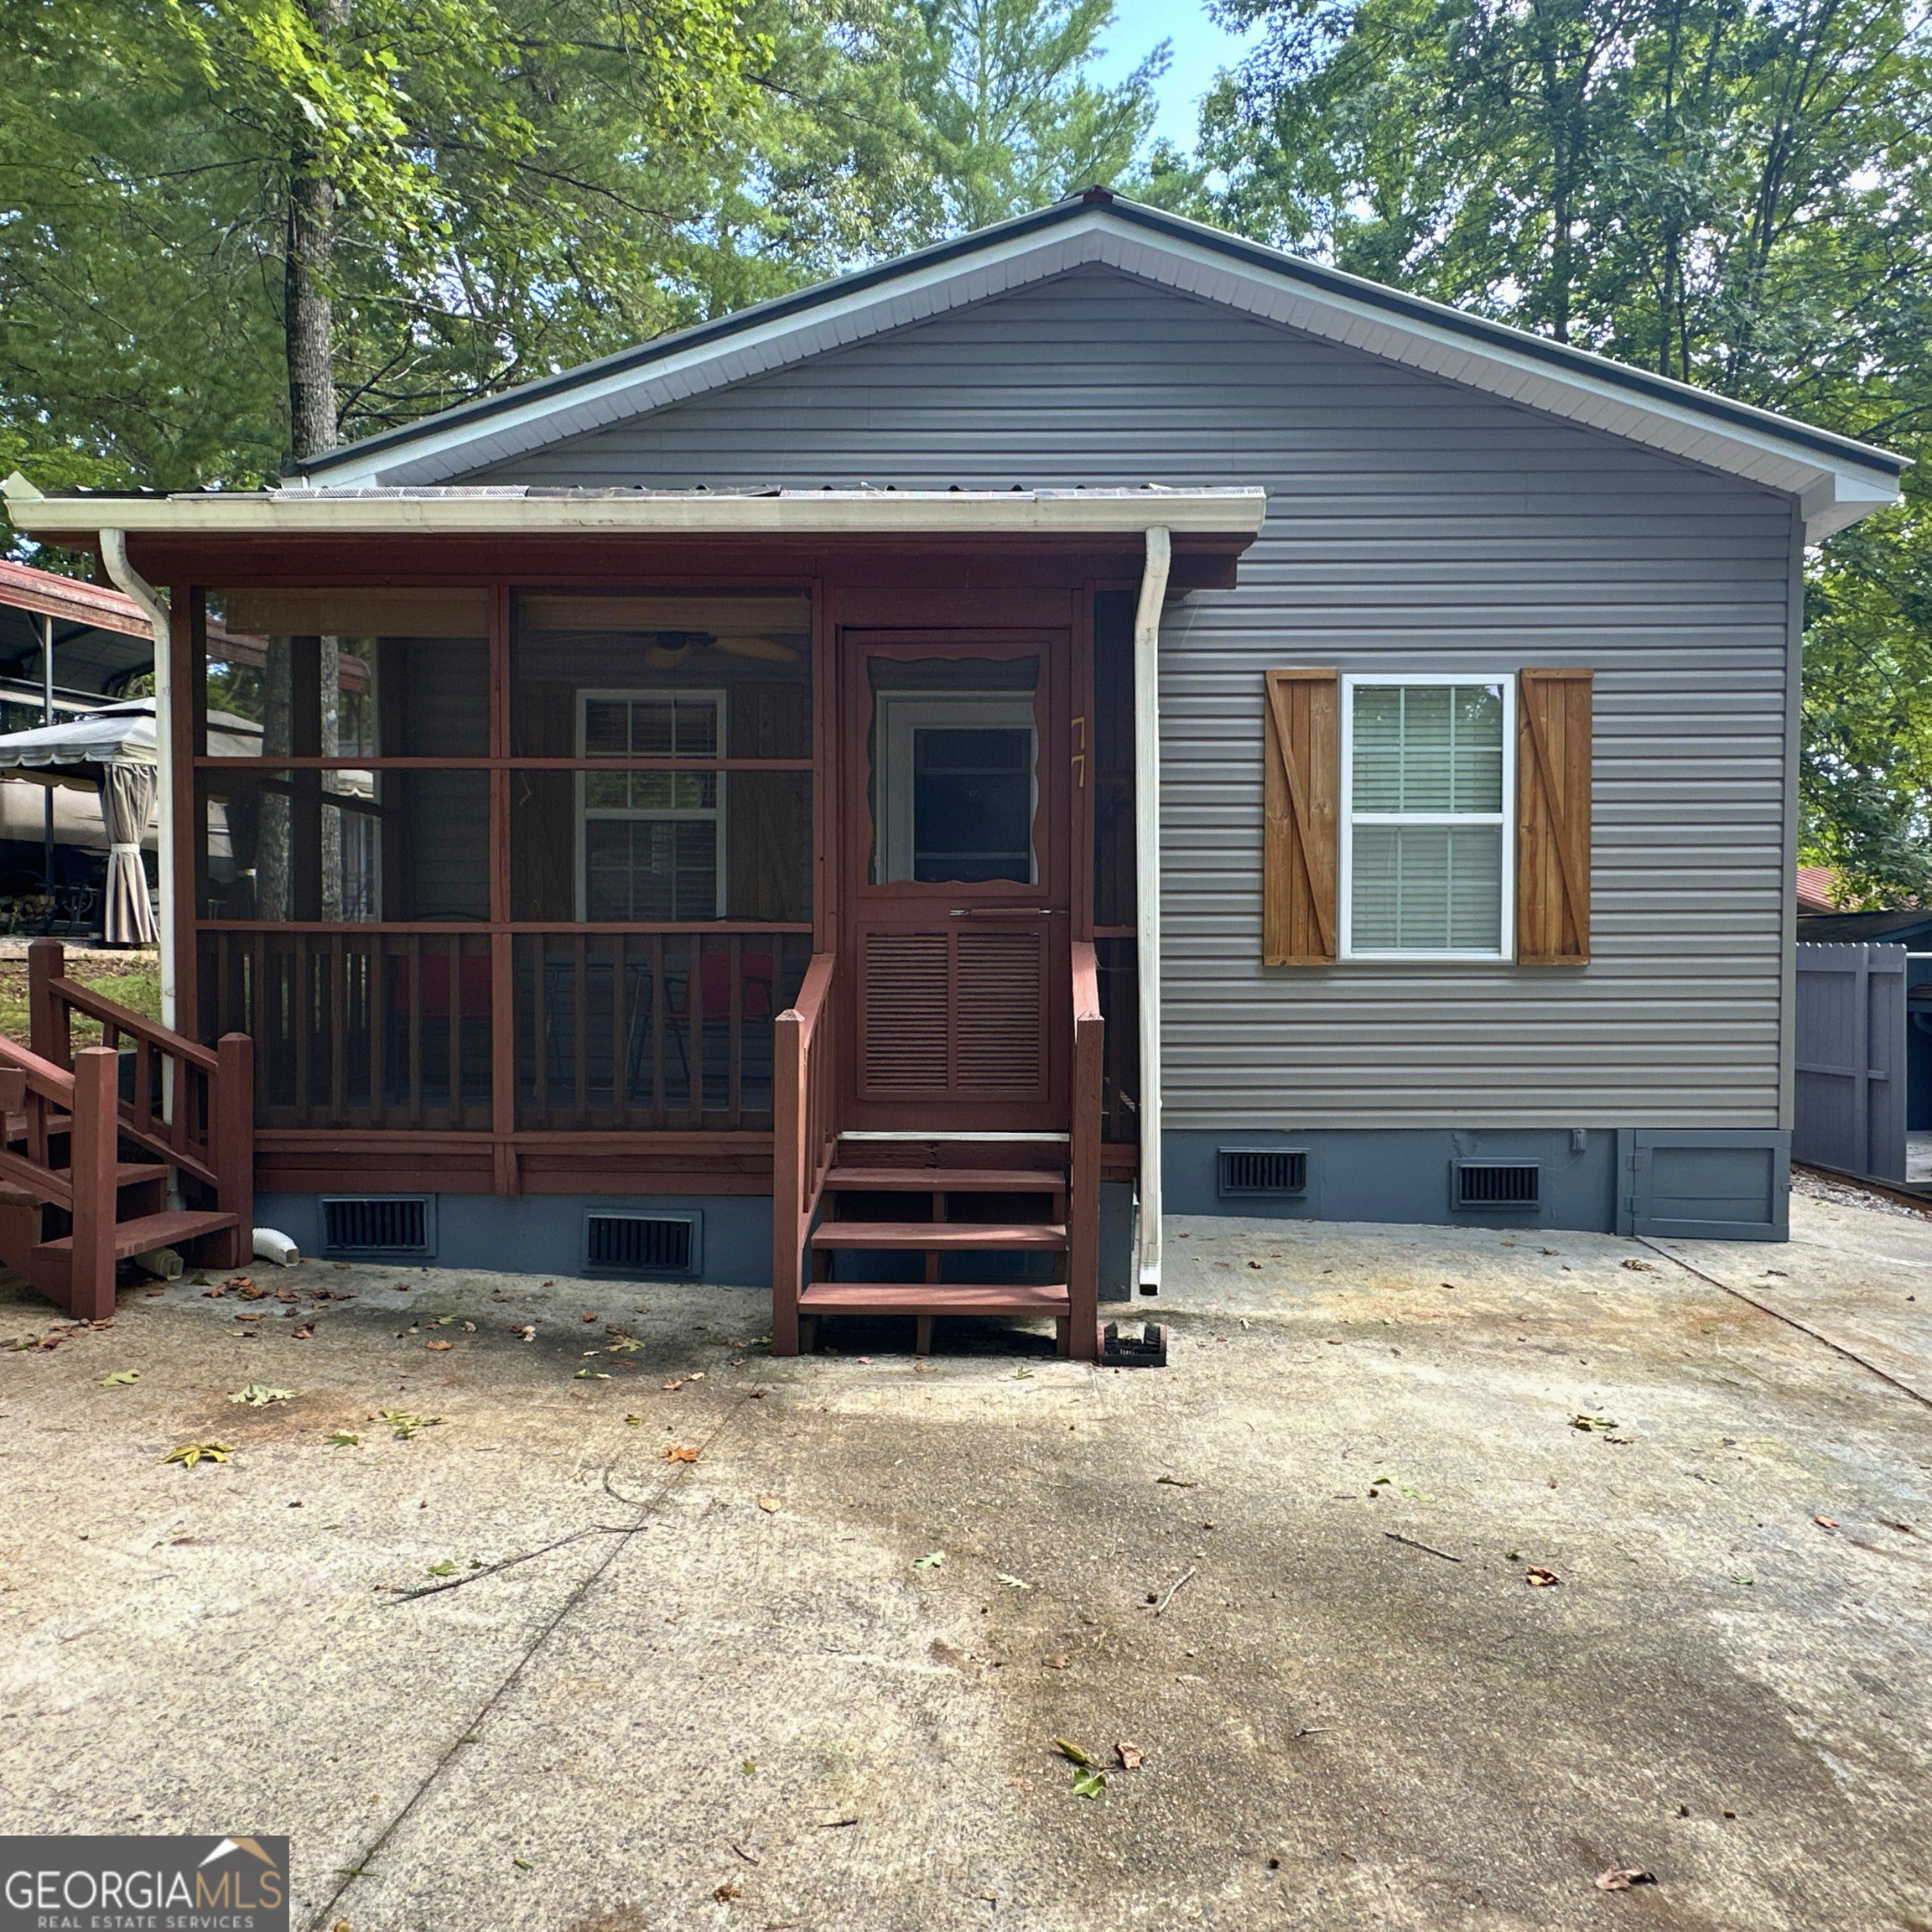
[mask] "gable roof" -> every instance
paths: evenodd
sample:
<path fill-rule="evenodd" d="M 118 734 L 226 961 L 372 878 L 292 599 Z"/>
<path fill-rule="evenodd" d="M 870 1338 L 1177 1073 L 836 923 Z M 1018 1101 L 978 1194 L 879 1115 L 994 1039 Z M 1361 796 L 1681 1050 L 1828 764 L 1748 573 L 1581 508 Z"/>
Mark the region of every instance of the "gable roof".
<path fill-rule="evenodd" d="M 1036 212 L 781 298 L 348 445 L 309 462 L 301 474 L 317 485 L 432 486 L 923 319 L 1095 263 L 1533 408 L 1798 497 L 1813 542 L 1896 498 L 1904 459 L 1832 433 L 1311 262 L 1094 189 Z"/>

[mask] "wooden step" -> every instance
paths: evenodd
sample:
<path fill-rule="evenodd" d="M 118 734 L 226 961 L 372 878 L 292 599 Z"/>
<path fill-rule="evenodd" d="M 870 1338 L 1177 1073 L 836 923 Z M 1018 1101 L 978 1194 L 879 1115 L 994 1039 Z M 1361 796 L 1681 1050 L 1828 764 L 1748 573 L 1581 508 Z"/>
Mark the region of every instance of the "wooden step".
<path fill-rule="evenodd" d="M 234 1228 L 238 1225 L 237 1217 L 230 1213 L 175 1211 L 157 1213 L 117 1223 L 112 1232 L 112 1252 L 118 1260 L 157 1248 L 172 1246 L 209 1234 Z M 70 1234 L 37 1244 L 33 1252 L 36 1258 L 71 1257 L 74 1242 Z"/>
<path fill-rule="evenodd" d="M 1042 1169 L 986 1169 L 839 1166 L 828 1171 L 823 1185 L 829 1190 L 865 1192 L 1051 1193 L 1066 1192 L 1068 1183 L 1065 1172 Z"/>
<path fill-rule="evenodd" d="M 167 1177 L 169 1171 L 165 1163 L 132 1162 L 122 1161 L 117 1164 L 117 1187 L 124 1187 Z M 64 1167 L 51 1171 L 71 1183 L 71 1169 Z"/>
<path fill-rule="evenodd" d="M 981 1223 L 965 1222 L 832 1222 L 822 1223 L 810 1235 L 811 1246 L 818 1249 L 903 1250 L 1023 1249 L 1064 1250 L 1067 1244 L 1066 1226 L 1057 1223 Z"/>
<path fill-rule="evenodd" d="M 1070 1309 L 1067 1284 L 1028 1285 L 894 1284 L 823 1282 L 807 1285 L 798 1303 L 802 1316 L 845 1313 L 905 1314 L 916 1316 L 1021 1314 L 1065 1318 Z"/>

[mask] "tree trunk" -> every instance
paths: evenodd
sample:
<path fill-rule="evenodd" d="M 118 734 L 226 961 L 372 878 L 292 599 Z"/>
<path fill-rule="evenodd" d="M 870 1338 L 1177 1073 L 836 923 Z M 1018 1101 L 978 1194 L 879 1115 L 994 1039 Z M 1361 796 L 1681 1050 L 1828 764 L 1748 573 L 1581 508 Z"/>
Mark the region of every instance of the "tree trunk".
<path fill-rule="evenodd" d="M 297 132 L 290 150 L 284 288 L 285 350 L 289 394 L 291 450 L 297 465 L 333 448 L 337 441 L 336 401 L 332 360 L 332 308 L 330 279 L 337 210 L 337 188 L 327 171 L 327 154 L 304 127 Z M 351 24 L 351 0 L 304 0 L 317 38 L 325 45 Z"/>

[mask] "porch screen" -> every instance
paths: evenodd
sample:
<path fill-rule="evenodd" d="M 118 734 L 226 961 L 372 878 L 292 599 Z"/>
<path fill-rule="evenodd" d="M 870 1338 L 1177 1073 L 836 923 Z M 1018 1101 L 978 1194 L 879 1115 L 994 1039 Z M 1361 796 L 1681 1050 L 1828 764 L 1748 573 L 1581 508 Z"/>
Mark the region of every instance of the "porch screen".
<path fill-rule="evenodd" d="M 529 590 L 516 599 L 511 644 L 512 758 L 568 761 L 570 771 L 519 771 L 512 797 L 512 915 L 520 921 L 683 924 L 715 920 L 807 921 L 810 916 L 811 739 L 810 610 L 802 597 L 666 596 L 626 593 Z"/>
<path fill-rule="evenodd" d="M 805 595 L 354 585 L 196 591 L 190 605 L 198 662 L 184 681 L 195 733 L 194 878 L 184 891 L 197 924 L 197 969 L 184 1003 L 204 1040 L 237 1029 L 257 1040 L 257 1114 L 263 1124 L 335 1134 L 347 1127 L 507 1135 L 527 1130 L 766 1130 L 772 1119 L 774 1021 L 795 995 L 810 958 L 813 831 L 812 612 Z"/>

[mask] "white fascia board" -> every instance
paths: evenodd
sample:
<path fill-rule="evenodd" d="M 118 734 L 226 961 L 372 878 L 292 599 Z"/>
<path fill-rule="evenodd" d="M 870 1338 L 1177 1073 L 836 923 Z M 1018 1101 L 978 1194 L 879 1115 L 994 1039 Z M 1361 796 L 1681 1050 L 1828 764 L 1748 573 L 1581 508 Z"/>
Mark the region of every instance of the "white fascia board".
<path fill-rule="evenodd" d="M 615 421 L 643 414 L 742 379 L 732 371 L 737 358 L 747 358 L 759 375 L 898 327 L 903 304 L 917 304 L 924 314 L 937 314 L 1052 276 L 1093 258 L 1089 240 L 1103 219 L 1098 210 L 1044 236 L 1027 234 L 993 242 L 970 258 L 948 260 L 744 330 L 571 388 L 564 396 L 543 396 L 473 422 L 459 421 L 397 449 L 372 451 L 366 463 L 338 460 L 326 473 L 329 487 L 434 484 Z"/>
<path fill-rule="evenodd" d="M 1898 483 L 1885 471 L 1797 446 L 1782 434 L 1778 419 L 1764 412 L 1764 428 L 1713 419 L 1689 397 L 1683 402 L 1630 392 L 1608 371 L 1600 377 L 1585 367 L 1555 369 L 1539 357 L 1496 341 L 1474 342 L 1452 326 L 1391 313 L 1370 299 L 1296 283 L 1290 276 L 1225 262 L 1199 243 L 1134 232 L 1119 266 L 1140 278 L 1185 289 L 1193 280 L 1180 266 L 1217 267 L 1244 286 L 1239 306 L 1270 320 L 1566 418 L 1806 500 L 1807 527 L 1813 540 L 1898 497 Z M 1812 528 L 1810 500 L 1820 502 L 1821 526 Z"/>
<path fill-rule="evenodd" d="M 9 515 L 29 534 L 73 536 L 112 527 L 135 535 L 366 535 L 769 534 L 795 536 L 954 535 L 961 537 L 1136 535 L 1156 525 L 1190 535 L 1254 536 L 1265 517 L 1266 492 L 1258 488 L 980 492 L 797 491 L 753 497 L 716 494 L 597 496 L 526 496 L 520 489 L 449 490 L 432 494 L 337 494 L 329 491 L 213 492 L 142 499 L 73 497 L 8 500 Z"/>
<path fill-rule="evenodd" d="M 1585 362 L 1561 367 L 1497 338 L 1472 339 L 1454 311 L 1393 313 L 1365 283 L 1358 296 L 1327 281 L 1317 287 L 1285 268 L 1231 258 L 1209 242 L 1137 227 L 1097 204 L 1048 230 L 992 236 L 974 252 L 938 261 L 666 356 L 425 434 L 402 445 L 334 462 L 327 473 L 330 486 L 434 484 L 620 420 L 630 418 L 1078 267 L 1093 263 L 1571 421 L 1802 499 L 1813 542 L 1898 496 L 1889 472 L 1793 441 L 1774 414 L 1753 411 L 1763 422 L 1714 418 L 1688 392 L 1683 400 L 1628 387 L 1608 363 L 1599 376 Z"/>

